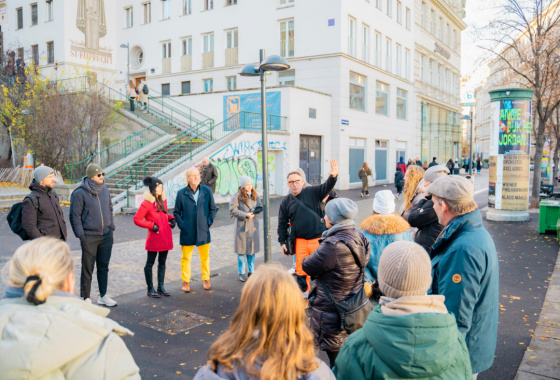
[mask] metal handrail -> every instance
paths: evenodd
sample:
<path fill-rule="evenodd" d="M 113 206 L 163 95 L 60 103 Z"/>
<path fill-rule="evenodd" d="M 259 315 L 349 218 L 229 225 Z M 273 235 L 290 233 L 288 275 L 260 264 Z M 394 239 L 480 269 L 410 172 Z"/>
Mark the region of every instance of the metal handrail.
<path fill-rule="evenodd" d="M 175 107 L 169 106 L 174 108 L 181 112 L 179 108 L 185 109 L 188 113 L 191 118 L 194 113 L 194 119 L 203 121 L 209 119 L 213 122 L 215 121 L 208 116 L 201 113 L 177 101 L 168 95 L 164 95 L 156 90 L 149 88 L 150 93 L 149 98 L 152 98 L 156 100 L 160 97 L 163 104 L 165 98 L 166 102 L 175 104 Z M 152 94 L 155 94 L 159 96 L 153 96 Z"/>

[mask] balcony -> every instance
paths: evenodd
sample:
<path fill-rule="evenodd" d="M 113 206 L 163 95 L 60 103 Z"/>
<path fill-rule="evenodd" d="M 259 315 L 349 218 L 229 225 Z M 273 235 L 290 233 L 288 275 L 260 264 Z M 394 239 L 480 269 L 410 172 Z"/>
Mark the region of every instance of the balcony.
<path fill-rule="evenodd" d="M 182 56 L 181 57 L 181 70 L 184 71 L 191 71 L 192 69 L 192 55 L 184 55 Z"/>
<path fill-rule="evenodd" d="M 280 40 L 280 55 L 283 57 L 294 57 L 294 39 L 283 39 L 285 40 Z"/>
<path fill-rule="evenodd" d="M 236 47 L 234 48 L 230 48 L 225 50 L 225 66 L 233 66 L 238 64 L 238 48 Z"/>
<path fill-rule="evenodd" d="M 171 73 L 171 58 L 163 58 L 162 61 L 162 74 L 167 74 Z"/>
<path fill-rule="evenodd" d="M 207 68 L 211 68 L 214 67 L 214 52 L 212 51 L 208 52 L 204 52 L 202 55 L 202 67 L 203 69 Z"/>

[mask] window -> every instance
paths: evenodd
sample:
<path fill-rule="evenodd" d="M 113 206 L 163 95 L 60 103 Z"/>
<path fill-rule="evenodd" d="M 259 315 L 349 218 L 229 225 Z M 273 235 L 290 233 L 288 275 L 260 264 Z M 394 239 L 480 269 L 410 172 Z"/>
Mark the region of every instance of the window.
<path fill-rule="evenodd" d="M 292 70 L 288 70 L 282 71 L 278 73 L 278 85 L 281 86 L 291 86 L 295 85 L 295 71 L 293 68 Z"/>
<path fill-rule="evenodd" d="M 386 14 L 390 17 L 392 17 L 392 1 L 394 0 L 387 0 Z"/>
<path fill-rule="evenodd" d="M 140 67 L 142 65 L 143 61 L 143 50 L 139 49 L 136 54 L 135 58 L 136 62 L 136 67 Z"/>
<path fill-rule="evenodd" d="M 203 82 L 203 92 L 207 93 L 213 91 L 213 79 L 204 79 Z"/>
<path fill-rule="evenodd" d="M 401 89 L 397 89 L 397 106 L 396 115 L 398 119 L 407 120 L 407 99 L 408 95 L 407 91 L 405 91 Z"/>
<path fill-rule="evenodd" d="M 426 63 L 426 56 L 422 55 L 420 57 L 421 68 L 420 66 L 420 79 L 422 82 L 426 82 L 426 77 L 427 79 L 426 72 L 426 68 L 427 70 Z"/>
<path fill-rule="evenodd" d="M 362 60 L 366 62 L 370 62 L 370 29 L 368 25 L 363 24 L 362 29 L 362 36 L 363 40 L 362 51 Z"/>
<path fill-rule="evenodd" d="M 228 49 L 233 48 L 237 48 L 238 46 L 238 29 L 234 29 L 226 31 L 226 48 Z"/>
<path fill-rule="evenodd" d="M 356 56 L 356 21 L 353 17 L 349 17 L 348 22 L 349 29 L 348 34 L 348 54 L 354 57 Z"/>
<path fill-rule="evenodd" d="M 389 116 L 389 94 L 390 90 L 389 85 L 381 82 L 376 82 L 376 114 L 380 114 L 384 115 Z"/>
<path fill-rule="evenodd" d="M 53 0 L 46 0 L 46 21 L 53 21 Z"/>
<path fill-rule="evenodd" d="M 190 37 L 182 39 L 181 43 L 182 47 L 182 54 L 183 56 L 188 55 L 192 55 L 192 37 Z"/>
<path fill-rule="evenodd" d="M 52 40 L 51 42 L 47 42 L 47 64 L 53 64 L 54 62 L 54 43 Z"/>
<path fill-rule="evenodd" d="M 444 41 L 444 22 L 442 17 L 440 17 L 439 20 L 439 36 L 440 40 Z"/>
<path fill-rule="evenodd" d="M 280 22 L 280 47 L 281 53 L 280 51 L 281 56 L 286 57 L 294 57 L 294 20 L 288 20 Z"/>
<path fill-rule="evenodd" d="M 22 8 L 18 8 L 16 9 L 17 19 L 17 28 L 18 30 L 23 28 L 23 12 Z"/>
<path fill-rule="evenodd" d="M 409 8 L 406 8 L 406 20 L 405 18 L 406 25 L 406 29 L 410 31 L 411 29 L 411 13 Z"/>
<path fill-rule="evenodd" d="M 450 39 L 451 37 L 450 26 L 448 23 L 446 26 L 446 31 L 445 40 L 447 45 L 450 46 Z"/>
<path fill-rule="evenodd" d="M 168 83 L 161 85 L 161 94 L 165 96 L 169 96 L 170 94 L 170 84 Z"/>
<path fill-rule="evenodd" d="M 349 107 L 352 109 L 366 111 L 366 89 L 367 81 L 366 77 L 352 72 L 350 72 L 350 81 L 349 88 L 350 92 L 349 103 Z"/>
<path fill-rule="evenodd" d="M 382 10 L 382 0 L 376 0 L 376 7 L 380 10 Z"/>
<path fill-rule="evenodd" d="M 32 53 L 32 57 L 33 65 L 39 65 L 39 52 L 38 45 L 32 45 L 31 47 Z"/>
<path fill-rule="evenodd" d="M 162 19 L 165 20 L 170 19 L 170 4 L 171 0 L 161 0 L 162 2 Z"/>
<path fill-rule="evenodd" d="M 191 90 L 191 82 L 189 81 L 185 81 L 181 82 L 181 93 L 184 94 L 190 94 Z"/>
<path fill-rule="evenodd" d="M 393 71 L 392 70 L 392 40 L 388 38 L 386 38 L 386 56 L 385 69 L 389 72 Z"/>
<path fill-rule="evenodd" d="M 237 0 L 226 0 L 226 6 L 236 5 L 237 4 Z"/>
<path fill-rule="evenodd" d="M 447 69 L 445 69 L 445 91 L 448 93 L 450 93 L 450 71 Z"/>
<path fill-rule="evenodd" d="M 38 8 L 37 3 L 33 3 L 35 4 L 31 4 L 31 26 L 34 26 L 38 24 Z"/>
<path fill-rule="evenodd" d="M 443 89 L 442 80 L 442 65 L 438 64 L 437 69 L 437 88 L 439 89 Z"/>
<path fill-rule="evenodd" d="M 192 0 L 183 0 L 182 3 L 182 7 L 183 15 L 187 15 L 191 14 L 192 8 Z"/>
<path fill-rule="evenodd" d="M 203 10 L 205 11 L 214 9 L 213 8 L 213 4 L 214 0 L 203 0 L 204 5 L 203 6 Z"/>
<path fill-rule="evenodd" d="M 203 51 L 204 53 L 213 52 L 214 50 L 214 33 L 209 33 L 211 34 L 207 34 L 203 35 Z"/>
<path fill-rule="evenodd" d="M 226 77 L 227 86 L 227 90 L 230 91 L 235 90 L 237 89 L 236 82 L 236 76 L 228 76 L 230 77 Z"/>
<path fill-rule="evenodd" d="M 428 20 L 427 7 L 426 2 L 423 1 L 422 3 L 421 18 L 421 24 L 423 28 L 427 28 Z"/>
<path fill-rule="evenodd" d="M 452 44 L 453 50 L 457 51 L 458 40 L 457 39 L 457 34 L 456 30 L 453 30 L 453 40 Z"/>
<path fill-rule="evenodd" d="M 436 21 L 436 17 L 435 12 L 432 8 L 431 10 L 431 14 L 430 27 L 430 32 L 433 34 L 431 35 L 435 35 Z"/>
<path fill-rule="evenodd" d="M 402 3 L 399 1 L 397 1 L 397 7 L 396 9 L 397 15 L 396 14 L 397 22 L 398 23 L 402 25 Z"/>
<path fill-rule="evenodd" d="M 430 59 L 429 62 L 429 82 L 431 86 L 434 86 L 435 84 L 434 65 L 434 61 Z"/>
<path fill-rule="evenodd" d="M 170 58 L 171 56 L 171 42 L 170 41 L 162 43 L 162 59 Z"/>
<path fill-rule="evenodd" d="M 293 4 L 294 2 L 294 0 L 280 0 L 279 5 L 281 6 L 290 5 L 288 4 Z"/>
<path fill-rule="evenodd" d="M 410 51 L 409 49 L 405 49 L 405 67 L 404 78 L 408 80 L 410 80 Z"/>
<path fill-rule="evenodd" d="M 309 118 L 316 119 L 316 111 L 318 111 L 314 108 L 309 108 Z"/>
<path fill-rule="evenodd" d="M 142 4 L 143 8 L 144 16 L 144 24 L 148 24 L 151 23 L 151 3 L 150 2 Z"/>
<path fill-rule="evenodd" d="M 23 60 L 24 58 L 24 48 L 22 47 L 17 49 L 17 55 L 16 59 L 19 59 L 21 57 Z"/>
<path fill-rule="evenodd" d="M 129 28 L 133 27 L 133 7 L 127 7 L 129 8 L 125 8 L 125 28 Z"/>
<path fill-rule="evenodd" d="M 397 44 L 396 47 L 396 75 L 401 76 L 402 76 L 402 49 L 401 45 Z"/>
<path fill-rule="evenodd" d="M 375 64 L 376 66 L 381 68 L 382 56 L 382 37 L 381 33 L 377 32 L 376 31 L 375 50 Z"/>

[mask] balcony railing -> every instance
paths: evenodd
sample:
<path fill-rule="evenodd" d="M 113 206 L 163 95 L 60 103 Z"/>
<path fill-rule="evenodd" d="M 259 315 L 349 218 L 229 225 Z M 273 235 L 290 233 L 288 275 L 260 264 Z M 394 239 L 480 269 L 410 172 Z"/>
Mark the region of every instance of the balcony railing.
<path fill-rule="evenodd" d="M 181 70 L 184 71 L 191 71 L 192 69 L 192 55 L 184 55 L 182 56 L 181 57 Z"/>
<path fill-rule="evenodd" d="M 294 39 L 283 39 L 285 40 L 280 40 L 280 53 L 282 57 L 294 57 Z"/>
<path fill-rule="evenodd" d="M 233 66 L 238 64 L 238 48 L 236 47 L 234 48 L 230 48 L 225 50 L 225 65 L 228 66 Z"/>
<path fill-rule="evenodd" d="M 202 55 L 202 67 L 203 69 L 207 68 L 211 68 L 214 67 L 214 52 L 212 51 L 210 52 L 204 52 Z"/>
<path fill-rule="evenodd" d="M 171 58 L 163 58 L 162 61 L 162 72 L 163 74 L 167 74 L 171 73 Z"/>

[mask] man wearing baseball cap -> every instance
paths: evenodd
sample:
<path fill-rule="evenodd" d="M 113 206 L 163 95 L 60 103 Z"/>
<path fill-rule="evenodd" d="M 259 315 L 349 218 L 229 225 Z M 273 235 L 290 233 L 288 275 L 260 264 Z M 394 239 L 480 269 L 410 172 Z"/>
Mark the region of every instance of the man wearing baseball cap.
<path fill-rule="evenodd" d="M 427 192 L 432 195 L 434 207 L 439 223 L 446 226 L 432 248 L 432 294 L 444 295 L 446 308 L 456 316 L 459 329 L 464 336 L 468 348 L 474 378 L 481 372 L 491 367 L 494 360 L 497 338 L 499 306 L 499 267 L 497 253 L 493 240 L 482 224 L 482 217 L 473 198 L 474 194 L 473 184 L 462 176 L 451 175 L 440 177 L 427 187 Z"/>

